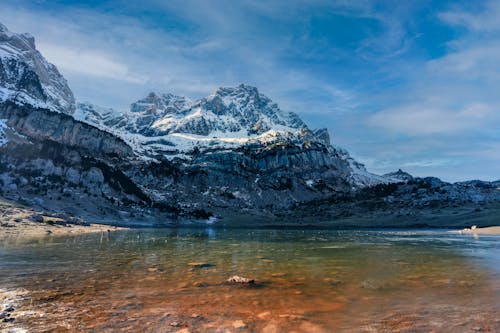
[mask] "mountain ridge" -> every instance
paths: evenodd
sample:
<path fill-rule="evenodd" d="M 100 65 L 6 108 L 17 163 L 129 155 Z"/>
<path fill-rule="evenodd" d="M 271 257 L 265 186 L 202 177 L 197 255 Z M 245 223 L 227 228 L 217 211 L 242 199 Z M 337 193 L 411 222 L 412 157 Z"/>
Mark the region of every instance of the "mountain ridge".
<path fill-rule="evenodd" d="M 27 34 L 16 34 L 9 31 L 5 26 L 0 23 L 0 101 L 5 101 L 9 100 L 20 103 L 27 103 L 40 107 L 44 107 L 56 112 L 60 112 L 68 114 L 72 114 L 75 109 L 75 100 L 73 94 L 66 81 L 59 72 L 55 66 L 47 61 L 36 48 L 34 36 Z"/>
<path fill-rule="evenodd" d="M 237 221 L 244 219 L 269 221 L 286 218 L 303 219 L 344 219 L 350 216 L 380 214 L 386 212 L 395 216 L 408 216 L 463 205 L 490 205 L 500 201 L 500 192 L 496 183 L 480 182 L 450 184 L 434 178 L 415 178 L 402 171 L 380 176 L 369 172 L 345 150 L 332 144 L 327 129 L 310 129 L 296 114 L 282 111 L 279 106 L 255 87 L 242 84 L 234 87 L 220 87 L 208 96 L 195 101 L 169 93 L 152 93 L 131 104 L 129 111 L 122 112 L 85 103 L 75 104 L 73 94 L 55 66 L 49 64 L 36 49 L 34 39 L 29 35 L 9 33 L 2 25 L 0 34 L 0 195 L 53 211 L 73 212 L 80 216 L 129 224 L 162 225 L 178 221 L 205 220 Z"/>

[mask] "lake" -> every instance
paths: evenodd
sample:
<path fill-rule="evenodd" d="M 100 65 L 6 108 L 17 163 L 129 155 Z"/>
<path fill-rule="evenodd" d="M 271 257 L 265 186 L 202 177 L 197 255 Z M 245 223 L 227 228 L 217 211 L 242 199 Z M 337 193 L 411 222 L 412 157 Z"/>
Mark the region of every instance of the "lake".
<path fill-rule="evenodd" d="M 61 332 L 346 332 L 500 332 L 500 236 L 483 236 L 461 235 L 443 230 L 368 230 L 220 229 L 211 227 L 194 229 L 145 229 L 59 238 L 51 237 L 27 242 L 12 240 L 0 242 L 0 291 L 4 296 L 4 307 L 8 302 L 15 303 L 14 322 L 0 322 L 0 331 Z M 225 281 L 235 275 L 255 279 L 255 284 L 230 284 Z"/>

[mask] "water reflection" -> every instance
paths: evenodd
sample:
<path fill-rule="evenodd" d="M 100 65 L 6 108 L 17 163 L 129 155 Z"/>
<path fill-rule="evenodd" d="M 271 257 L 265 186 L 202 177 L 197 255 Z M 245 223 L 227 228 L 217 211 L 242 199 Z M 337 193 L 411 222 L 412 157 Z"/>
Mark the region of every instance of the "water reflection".
<path fill-rule="evenodd" d="M 0 247 L 0 289 L 24 288 L 29 291 L 30 301 L 20 306 L 32 312 L 20 317 L 15 325 L 29 327 L 31 331 L 75 330 L 82 331 L 176 331 L 185 328 L 195 331 L 235 330 L 235 322 L 242 321 L 248 330 L 303 331 L 420 331 L 443 330 L 460 332 L 479 327 L 500 329 L 496 314 L 500 308 L 499 266 L 500 258 L 500 239 L 494 236 L 475 238 L 439 231 L 358 231 L 298 230 L 225 230 L 209 227 L 202 229 L 171 229 L 126 231 L 107 234 L 45 239 L 22 244 L 4 242 Z M 259 288 L 227 285 L 224 281 L 234 275 L 256 278 Z"/>

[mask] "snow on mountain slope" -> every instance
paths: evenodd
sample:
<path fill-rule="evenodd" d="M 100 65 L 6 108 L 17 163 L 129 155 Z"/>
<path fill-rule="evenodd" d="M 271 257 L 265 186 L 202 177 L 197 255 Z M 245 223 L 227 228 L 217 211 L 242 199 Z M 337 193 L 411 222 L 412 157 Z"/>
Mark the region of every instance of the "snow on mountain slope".
<path fill-rule="evenodd" d="M 86 103 L 78 103 L 73 117 L 77 120 L 90 124 L 103 130 L 110 130 L 116 127 L 117 124 L 123 121 L 124 125 L 127 120 L 126 116 L 122 113 L 111 108 L 103 108 L 92 104 Z"/>
<path fill-rule="evenodd" d="M 8 142 L 8 140 L 6 136 L 5 130 L 7 127 L 7 119 L 0 119 L 0 147 L 4 145 Z"/>
<path fill-rule="evenodd" d="M 300 119 L 297 115 L 281 111 L 278 106 L 254 87 L 243 85 L 220 88 L 208 97 L 193 102 L 186 98 L 170 94 L 162 94 L 150 93 L 147 97 L 132 104 L 129 110 L 121 112 L 84 103 L 78 104 L 74 117 L 102 129 L 118 135 L 131 145 L 141 155 L 153 156 L 159 154 L 168 158 L 181 157 L 194 149 L 215 148 L 229 149 L 249 144 L 269 145 L 277 142 L 288 141 L 321 140 L 314 135 Z"/>
<path fill-rule="evenodd" d="M 330 145 L 328 132 L 324 130 L 313 131 L 294 113 L 282 111 L 271 99 L 259 92 L 257 88 L 243 84 L 233 87 L 221 87 L 209 96 L 193 102 L 185 97 L 168 94 L 151 93 L 143 99 L 131 104 L 130 109 L 123 112 L 88 104 L 80 104 L 76 107 L 73 95 L 66 82 L 55 66 L 47 62 L 36 49 L 34 38 L 28 34 L 14 34 L 0 23 L 0 102 L 12 101 L 18 104 L 27 104 L 71 115 L 77 120 L 87 123 L 123 139 L 133 150 L 138 157 L 147 160 L 172 159 L 179 158 L 187 161 L 197 152 L 208 152 L 230 150 L 246 146 L 261 149 L 272 149 L 281 145 L 299 147 L 306 150 L 312 145 L 323 147 L 322 158 L 326 156 L 338 158 L 348 164 L 351 170 L 351 182 L 357 185 L 364 186 L 389 181 L 385 178 L 376 176 L 368 172 L 345 151 Z M 0 129 L 1 133 L 0 144 L 5 144 L 6 140 L 4 133 L 5 122 Z"/>
<path fill-rule="evenodd" d="M 154 128 L 166 134 L 173 133 L 187 133 L 208 136 L 214 133 L 240 133 L 245 132 L 244 137 L 258 136 L 271 130 L 283 130 L 293 132 L 306 126 L 295 114 L 282 112 L 275 103 L 266 96 L 260 93 L 257 88 L 242 84 L 236 87 L 228 87 L 220 88 L 211 95 L 192 104 L 179 112 L 167 114 L 153 124 Z"/>
<path fill-rule="evenodd" d="M 372 186 L 379 184 L 395 182 L 391 179 L 385 178 L 381 176 L 368 172 L 365 166 L 354 159 L 350 155 L 347 150 L 339 147 L 335 147 L 335 148 L 343 160 L 347 161 L 351 170 L 350 180 L 354 184 L 361 187 Z"/>
<path fill-rule="evenodd" d="M 408 182 L 413 180 L 414 178 L 412 175 L 400 169 L 394 172 L 387 173 L 381 176 L 392 182 Z"/>
<path fill-rule="evenodd" d="M 75 102 L 74 97 L 64 78 L 60 74 L 55 66 L 46 61 L 44 57 L 36 50 L 34 37 L 28 34 L 16 34 L 9 31 L 5 26 L 0 23 L 0 102 L 10 100 L 20 104 L 28 104 L 38 107 L 47 108 L 53 111 L 72 114 L 75 108 Z"/>
<path fill-rule="evenodd" d="M 170 94 L 162 94 L 150 93 L 147 97 L 132 104 L 129 110 L 121 112 L 88 104 L 78 104 L 75 118 L 117 135 L 127 142 L 142 159 L 179 158 L 189 160 L 192 152 L 234 149 L 244 146 L 255 146 L 264 148 L 286 143 L 301 146 L 306 146 L 314 143 L 324 146 L 328 152 L 347 162 L 352 172 L 350 181 L 357 186 L 366 186 L 390 182 L 385 178 L 369 173 L 364 166 L 353 159 L 345 150 L 331 145 L 328 131 L 324 129 L 312 131 L 296 114 L 284 112 L 273 101 L 253 87 L 246 85 L 241 85 L 234 87 L 221 87 L 209 96 L 193 102 L 186 98 Z"/>

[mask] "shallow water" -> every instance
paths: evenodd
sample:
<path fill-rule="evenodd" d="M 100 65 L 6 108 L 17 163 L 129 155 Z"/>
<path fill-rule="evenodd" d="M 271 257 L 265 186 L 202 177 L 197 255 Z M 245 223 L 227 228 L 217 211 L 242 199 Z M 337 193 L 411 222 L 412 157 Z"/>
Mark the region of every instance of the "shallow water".
<path fill-rule="evenodd" d="M 385 230 L 356 231 L 308 230 L 207 229 L 193 229 L 137 230 L 75 237 L 49 238 L 28 243 L 4 242 L 0 245 L 0 291 L 25 291 L 12 316 L 17 318 L 13 323 L 0 323 L 0 329 L 10 327 L 24 327 L 30 332 L 58 331 L 95 332 L 137 331 L 148 332 L 175 332 L 183 329 L 192 332 L 256 331 L 273 332 L 439 332 L 500 332 L 500 237 L 460 235 L 445 231 Z M 233 275 L 254 278 L 257 283 L 253 286 L 230 285 L 224 282 Z M 193 262 L 206 263 L 201 267 L 192 266 Z"/>

